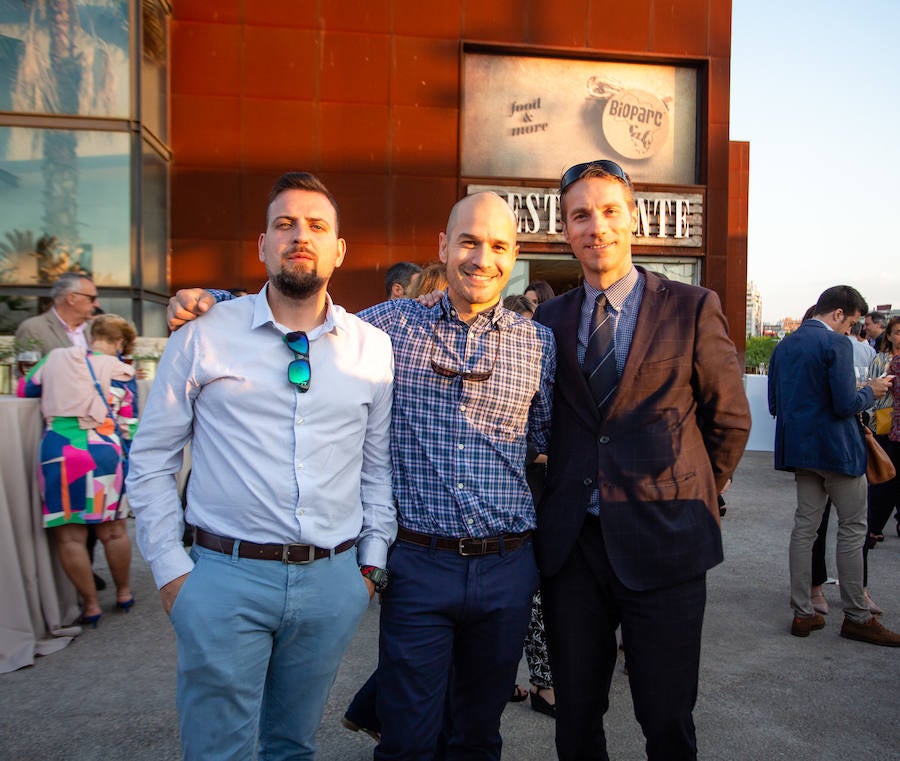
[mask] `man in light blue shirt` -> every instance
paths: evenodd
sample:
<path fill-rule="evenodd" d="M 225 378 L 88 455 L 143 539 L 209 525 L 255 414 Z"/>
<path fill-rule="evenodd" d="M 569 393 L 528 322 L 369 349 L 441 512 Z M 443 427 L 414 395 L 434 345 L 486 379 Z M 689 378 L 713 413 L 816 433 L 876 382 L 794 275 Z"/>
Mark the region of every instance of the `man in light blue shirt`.
<path fill-rule="evenodd" d="M 137 520 L 137 541 L 151 568 L 178 640 L 178 708 L 185 759 L 249 759 L 258 752 L 267 758 L 313 759 L 314 738 L 337 667 L 376 586 L 359 568 L 383 568 L 397 529 L 392 497 L 389 441 L 393 386 L 393 362 L 389 337 L 333 304 L 326 290 L 332 272 L 344 261 L 345 241 L 339 237 L 336 202 L 317 178 L 306 173 L 289 173 L 280 178 L 270 194 L 266 232 L 259 236 L 259 254 L 269 278 L 259 295 L 238 298 L 175 334 L 168 343 L 132 449 L 128 491 Z M 184 445 L 191 443 L 193 465 L 185 518 L 197 528 L 190 558 L 181 546 L 183 520 L 175 482 Z"/>
<path fill-rule="evenodd" d="M 525 476 L 526 444 L 543 453 L 548 446 L 556 352 L 551 330 L 502 308 L 500 295 L 510 276 L 518 252 L 515 215 L 503 199 L 491 192 L 464 197 L 452 209 L 445 232 L 439 234 L 439 257 L 447 268 L 448 292 L 431 308 L 410 299 L 391 300 L 361 312 L 359 316 L 391 335 L 396 366 L 392 435 L 395 495 L 398 503 L 398 538 L 388 562 L 392 582 L 382 598 L 377 697 L 381 736 L 375 760 L 433 758 L 438 744 L 447 701 L 452 717 L 446 728 L 447 757 L 501 758 L 500 717 L 512 691 L 538 579 L 532 541 L 537 515 Z M 170 324 L 173 328 L 211 306 L 211 295 L 198 291 L 180 291 L 169 305 Z"/>

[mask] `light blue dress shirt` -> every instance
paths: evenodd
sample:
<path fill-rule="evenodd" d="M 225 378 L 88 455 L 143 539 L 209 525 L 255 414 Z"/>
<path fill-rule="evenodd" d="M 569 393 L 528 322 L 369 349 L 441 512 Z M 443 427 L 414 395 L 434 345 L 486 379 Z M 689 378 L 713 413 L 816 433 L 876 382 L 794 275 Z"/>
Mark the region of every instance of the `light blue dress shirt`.
<path fill-rule="evenodd" d="M 358 539 L 359 563 L 385 567 L 388 548 L 396 535 L 396 514 L 391 490 L 390 433 L 394 365 L 388 335 L 353 316 L 327 299 L 326 323 L 309 332 L 311 377 L 309 392 L 301 393 L 288 381 L 287 368 L 294 355 L 281 338 L 289 330 L 275 321 L 266 299 L 267 286 L 259 293 L 221 304 L 202 319 L 190 323 L 173 335 L 166 346 L 131 451 L 127 491 L 137 522 L 137 541 L 159 587 L 191 570 L 193 564 L 181 545 L 183 519 L 175 479 L 181 466 L 183 446 L 191 442 L 192 472 L 188 490 L 186 521 L 208 531 L 254 543 L 305 543 L 329 549 L 348 539 Z"/>

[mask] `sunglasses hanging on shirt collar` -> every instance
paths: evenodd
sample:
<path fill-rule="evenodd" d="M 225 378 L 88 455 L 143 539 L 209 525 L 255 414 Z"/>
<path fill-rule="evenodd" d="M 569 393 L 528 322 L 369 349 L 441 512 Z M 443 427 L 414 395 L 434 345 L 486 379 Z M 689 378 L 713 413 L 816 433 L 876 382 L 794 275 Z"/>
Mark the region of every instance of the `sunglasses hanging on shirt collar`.
<path fill-rule="evenodd" d="M 309 357 L 309 340 L 307 334 L 302 331 L 293 331 L 283 336 L 284 342 L 295 355 L 295 359 L 291 361 L 288 367 L 288 378 L 301 394 L 309 390 L 311 375 L 311 367 Z"/>

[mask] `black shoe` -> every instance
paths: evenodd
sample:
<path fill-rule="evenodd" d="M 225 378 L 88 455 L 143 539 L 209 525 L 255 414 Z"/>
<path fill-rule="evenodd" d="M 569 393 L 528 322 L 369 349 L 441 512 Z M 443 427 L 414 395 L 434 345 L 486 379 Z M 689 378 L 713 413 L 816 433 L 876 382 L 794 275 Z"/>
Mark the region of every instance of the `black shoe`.
<path fill-rule="evenodd" d="M 531 709 L 556 719 L 556 705 L 550 703 L 546 700 L 536 691 L 531 691 L 529 697 L 530 695 Z"/>
<path fill-rule="evenodd" d="M 346 728 L 352 731 L 365 733 L 378 743 L 381 743 L 381 735 L 379 731 L 361 726 L 352 721 L 346 713 L 341 719 L 341 724 Z"/>
<path fill-rule="evenodd" d="M 96 591 L 102 591 L 106 589 L 107 585 L 104 579 L 95 573 L 93 573 L 93 577 L 95 585 Z"/>

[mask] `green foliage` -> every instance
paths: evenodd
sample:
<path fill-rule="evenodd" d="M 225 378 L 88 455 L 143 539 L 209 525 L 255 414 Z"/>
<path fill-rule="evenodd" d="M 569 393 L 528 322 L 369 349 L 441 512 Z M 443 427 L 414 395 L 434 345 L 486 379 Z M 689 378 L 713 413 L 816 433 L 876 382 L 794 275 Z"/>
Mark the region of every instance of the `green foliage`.
<path fill-rule="evenodd" d="M 746 340 L 746 358 L 745 363 L 747 367 L 755 368 L 761 363 L 768 366 L 771 355 L 778 342 L 778 338 L 766 336 L 749 336 Z"/>

